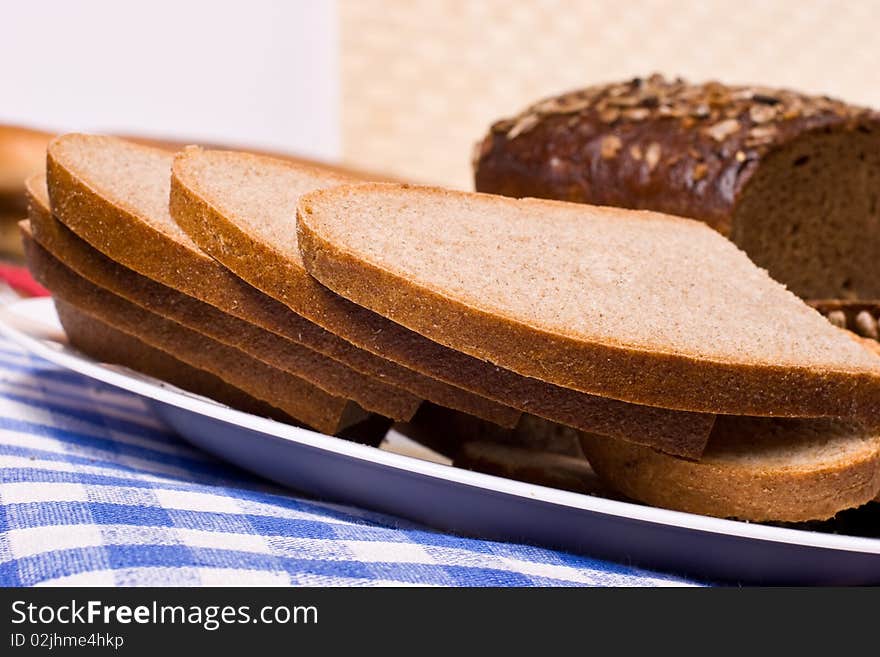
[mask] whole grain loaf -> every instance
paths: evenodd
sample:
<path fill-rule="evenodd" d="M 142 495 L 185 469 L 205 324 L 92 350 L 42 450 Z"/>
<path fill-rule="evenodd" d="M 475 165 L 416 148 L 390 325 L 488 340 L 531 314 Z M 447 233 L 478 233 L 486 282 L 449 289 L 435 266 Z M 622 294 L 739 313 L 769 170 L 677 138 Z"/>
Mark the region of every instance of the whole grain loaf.
<path fill-rule="evenodd" d="M 33 240 L 26 229 L 23 235 L 28 266 L 37 280 L 51 291 L 53 296 L 108 324 L 194 367 L 208 372 L 248 394 L 281 410 L 302 423 L 324 433 L 334 434 L 365 419 L 367 414 L 354 403 L 339 397 L 332 396 L 302 379 L 268 366 L 240 351 L 217 342 L 197 332 L 145 310 L 106 290 L 93 284 L 66 267 Z"/>
<path fill-rule="evenodd" d="M 403 389 L 415 396 L 470 413 L 505 426 L 514 426 L 520 417 L 517 411 L 421 375 L 358 348 L 315 324 L 249 285 L 200 249 L 172 220 L 168 211 L 169 181 L 172 156 L 168 152 L 114 138 L 73 134 L 56 138 L 49 146 L 47 157 L 47 181 L 53 214 L 77 235 L 109 258 L 142 275 L 230 314 L 337 360 L 358 372 Z"/>
<path fill-rule="evenodd" d="M 474 160 L 476 190 L 516 197 L 537 197 L 659 211 L 702 220 L 731 238 L 774 277 L 803 298 L 880 298 L 880 230 L 880 113 L 826 97 L 752 86 L 731 86 L 713 82 L 698 84 L 657 76 L 595 86 L 539 101 L 514 117 L 496 122 L 477 148 Z"/>
<path fill-rule="evenodd" d="M 676 413 L 661 409 L 638 406 L 583 393 L 519 375 L 441 345 L 350 302 L 317 283 L 304 269 L 292 221 L 300 194 L 347 181 L 317 170 L 250 154 L 191 149 L 177 156 L 172 171 L 170 214 L 196 243 L 248 282 L 303 315 L 363 349 L 445 383 L 551 421 L 594 432 L 625 438 L 632 436 L 671 453 L 699 457 L 714 419 L 708 414 Z M 377 288 L 373 294 L 387 294 L 393 291 Z M 423 247 L 415 245 L 415 254 Z"/>
<path fill-rule="evenodd" d="M 437 342 L 521 374 L 585 392 L 631 402 L 684 410 L 743 415 L 850 417 L 876 423 L 880 406 L 880 359 L 851 340 L 755 265 L 733 244 L 700 222 L 661 214 L 534 199 L 517 200 L 492 195 L 396 185 L 364 184 L 322 190 L 303 196 L 298 210 L 299 244 L 307 271 L 333 291 Z"/>
<path fill-rule="evenodd" d="M 680 511 L 752 521 L 795 522 L 828 519 L 843 510 L 860 506 L 874 499 L 880 492 L 880 434 L 834 419 L 749 418 L 719 416 L 703 458 L 698 462 L 676 458 L 633 443 L 584 434 L 581 444 L 593 469 L 608 487 L 634 500 Z"/>
<path fill-rule="evenodd" d="M 52 217 L 49 207 L 44 175 L 37 175 L 27 181 L 30 226 L 35 240 L 58 260 L 84 278 L 145 309 L 186 326 L 217 341 L 240 350 L 275 368 L 288 372 L 317 386 L 329 394 L 353 400 L 366 410 L 397 420 L 408 420 L 414 415 L 421 401 L 417 397 L 348 368 L 339 362 L 221 311 L 216 308 L 142 276 L 111 260 L 93 248 Z"/>

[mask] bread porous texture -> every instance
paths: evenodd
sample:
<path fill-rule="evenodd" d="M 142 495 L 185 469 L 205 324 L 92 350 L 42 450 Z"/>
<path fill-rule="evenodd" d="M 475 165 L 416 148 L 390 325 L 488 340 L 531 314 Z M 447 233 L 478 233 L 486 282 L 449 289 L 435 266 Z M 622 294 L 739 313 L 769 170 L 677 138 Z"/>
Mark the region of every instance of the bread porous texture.
<path fill-rule="evenodd" d="M 308 272 L 335 292 L 441 344 L 522 374 L 562 386 L 630 402 L 684 410 L 747 415 L 860 417 L 875 420 L 880 406 L 880 359 L 845 336 L 754 264 L 735 245 L 700 222 L 660 214 L 532 199 L 517 200 L 488 195 L 409 186 L 372 184 L 340 187 L 311 193 L 300 201 L 299 243 Z"/>
<path fill-rule="evenodd" d="M 880 251 L 880 134 L 827 129 L 805 134 L 770 154 L 745 185 L 733 210 L 730 238 L 746 252 L 775 279 L 784 282 L 795 294 L 808 299 L 840 298 L 845 299 L 872 299 L 880 296 L 880 267 L 876 256 Z"/>
<path fill-rule="evenodd" d="M 29 268 L 40 283 L 52 291 L 54 297 L 178 359 L 192 367 L 206 371 L 248 394 L 279 409 L 306 425 L 323 433 L 334 434 L 365 419 L 367 414 L 355 404 L 342 398 L 331 396 L 302 379 L 268 366 L 240 351 L 217 342 L 197 332 L 141 308 L 110 292 L 91 283 L 63 265 L 40 246 L 24 231 L 24 242 Z"/>
<path fill-rule="evenodd" d="M 112 261 L 79 238 L 51 216 L 43 175 L 28 180 L 30 226 L 35 240 L 56 259 L 82 277 L 147 310 L 183 325 L 212 339 L 244 352 L 268 365 L 290 373 L 317 386 L 329 394 L 344 397 L 356 402 L 366 410 L 397 420 L 409 420 L 421 403 L 417 397 L 348 368 L 339 362 L 226 313 L 212 306 L 149 279 Z"/>
<path fill-rule="evenodd" d="M 300 196 L 309 191 L 349 182 L 334 175 L 271 158 L 248 154 L 192 149 L 177 156 L 172 169 L 170 213 L 197 244 L 258 289 L 361 348 L 444 383 L 503 405 L 575 428 L 626 438 L 634 436 L 667 452 L 695 457 L 703 450 L 713 419 L 710 414 L 678 413 L 663 409 L 633 405 L 568 389 L 513 373 L 439 344 L 348 301 L 324 287 L 305 271 L 292 222 Z M 372 295 L 395 295 L 396 289 L 375 287 Z"/>
<path fill-rule="evenodd" d="M 105 256 L 142 275 L 230 314 L 339 361 L 352 369 L 386 384 L 401 388 L 413 395 L 475 414 L 503 425 L 514 426 L 520 417 L 517 411 L 427 378 L 360 349 L 302 317 L 249 285 L 199 248 L 175 222 L 169 212 L 170 174 L 173 155 L 166 151 L 110 137 L 70 134 L 54 139 L 49 146 L 47 156 L 47 182 L 52 211 L 56 218 Z"/>
<path fill-rule="evenodd" d="M 880 434 L 835 419 L 748 418 L 720 416 L 717 421 L 703 458 L 698 462 L 672 457 L 635 444 L 587 434 L 582 437 L 582 446 L 591 465 L 603 482 L 612 489 L 634 500 L 670 509 L 720 517 L 754 521 L 797 522 L 830 518 L 840 511 L 860 506 L 874 499 L 880 492 Z"/>

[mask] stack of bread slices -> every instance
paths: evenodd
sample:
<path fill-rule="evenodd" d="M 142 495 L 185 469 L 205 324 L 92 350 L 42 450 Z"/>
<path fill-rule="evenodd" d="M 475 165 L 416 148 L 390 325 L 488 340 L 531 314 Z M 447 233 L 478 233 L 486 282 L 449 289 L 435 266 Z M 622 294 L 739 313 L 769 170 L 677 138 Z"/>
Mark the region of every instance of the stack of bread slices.
<path fill-rule="evenodd" d="M 48 147 L 46 172 L 29 179 L 29 221 L 21 225 L 29 266 L 50 291 L 72 345 L 96 358 L 118 362 L 244 410 L 375 445 L 392 422 L 412 422 L 427 410 L 435 425 L 456 416 L 537 442 L 555 434 L 578 444 L 605 486 L 628 498 L 669 508 L 751 520 L 797 521 L 826 518 L 874 499 L 880 490 L 880 358 L 773 280 L 732 243 L 702 223 L 660 214 L 358 180 L 337 171 L 246 153 L 189 148 L 176 153 L 107 137 L 71 134 L 57 138 Z M 448 432 L 469 424 L 449 421 Z"/>

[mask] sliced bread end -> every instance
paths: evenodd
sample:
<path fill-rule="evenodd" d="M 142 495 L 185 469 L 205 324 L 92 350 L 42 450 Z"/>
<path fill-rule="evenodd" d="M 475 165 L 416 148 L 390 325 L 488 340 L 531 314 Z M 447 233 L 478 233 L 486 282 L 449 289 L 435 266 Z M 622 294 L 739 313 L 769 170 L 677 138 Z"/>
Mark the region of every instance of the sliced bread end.
<path fill-rule="evenodd" d="M 637 444 L 586 434 L 582 438 L 582 447 L 596 473 L 612 489 L 634 500 L 675 510 L 740 520 L 794 522 L 828 519 L 840 511 L 865 504 L 880 495 L 880 434 L 835 419 L 782 419 L 721 416 L 717 420 L 707 449 L 701 461 L 691 461 L 666 455 Z"/>

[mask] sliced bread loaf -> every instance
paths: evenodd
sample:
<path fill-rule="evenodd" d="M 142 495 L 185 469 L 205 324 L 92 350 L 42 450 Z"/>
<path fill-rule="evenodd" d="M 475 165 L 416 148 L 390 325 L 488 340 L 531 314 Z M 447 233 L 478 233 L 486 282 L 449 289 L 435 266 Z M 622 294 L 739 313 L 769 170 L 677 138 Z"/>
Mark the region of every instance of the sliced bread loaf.
<path fill-rule="evenodd" d="M 755 265 L 730 242 L 701 222 L 652 213 L 531 199 L 517 200 L 489 195 L 374 183 L 313 192 L 300 201 L 299 243 L 307 270 L 334 291 L 436 341 L 517 372 L 573 389 L 632 402 L 686 410 L 748 415 L 861 417 L 876 422 L 880 408 L 880 359 L 853 342 Z"/>
<path fill-rule="evenodd" d="M 63 264 L 84 278 L 147 310 L 183 325 L 226 345 L 236 348 L 271 366 L 290 373 L 319 387 L 329 394 L 353 400 L 366 410 L 397 420 L 409 420 L 420 405 L 418 397 L 355 371 L 337 361 L 254 325 L 227 314 L 210 305 L 155 282 L 111 260 L 93 248 L 52 217 L 48 204 L 44 175 L 38 175 L 27 180 L 30 226 L 36 241 Z"/>
<path fill-rule="evenodd" d="M 520 415 L 515 410 L 428 378 L 357 348 L 299 315 L 247 284 L 200 249 L 172 220 L 168 211 L 169 181 L 172 156 L 168 152 L 114 138 L 73 134 L 60 137 L 50 143 L 47 156 L 47 181 L 53 214 L 77 235 L 109 258 L 146 277 L 339 361 L 361 373 L 405 390 L 418 397 L 473 414 L 505 426 L 514 426 Z"/>
<path fill-rule="evenodd" d="M 633 499 L 653 505 L 688 512 L 753 521 L 777 521 L 792 522 L 826 519 L 845 509 L 857 507 L 875 498 L 880 492 L 880 435 L 834 419 L 748 418 L 719 416 L 703 459 L 697 462 L 671 457 L 633 443 L 584 434 L 582 447 L 594 470 L 609 487 Z"/>
<path fill-rule="evenodd" d="M 34 241 L 26 228 L 23 232 L 25 251 L 30 270 L 38 281 L 52 291 L 54 297 L 75 306 L 85 313 L 141 340 L 191 366 L 208 372 L 246 393 L 279 409 L 304 424 L 324 433 L 334 434 L 365 419 L 367 414 L 355 404 L 342 398 L 329 395 L 306 381 L 266 365 L 238 350 L 219 343 L 185 327 L 141 308 L 110 292 L 91 283 L 63 265 Z"/>
<path fill-rule="evenodd" d="M 296 419 L 276 408 L 247 394 L 206 371 L 195 368 L 98 319 L 83 312 L 75 306 L 57 298 L 54 301 L 60 320 L 71 345 L 83 353 L 103 362 L 122 365 L 185 390 L 214 400 L 241 411 L 290 424 L 300 424 Z M 376 415 L 370 415 L 366 419 L 341 429 L 337 435 L 350 441 L 377 446 L 381 443 L 391 424 L 389 419 Z"/>
<path fill-rule="evenodd" d="M 62 325 L 71 345 L 81 352 L 101 362 L 118 364 L 169 383 L 182 389 L 217 401 L 242 411 L 291 423 L 296 421 L 280 410 L 250 396 L 208 372 L 194 368 L 126 333 L 80 310 L 74 306 L 56 297 L 54 301 Z"/>
<path fill-rule="evenodd" d="M 346 181 L 327 172 L 249 154 L 192 149 L 176 156 L 172 172 L 170 211 L 175 220 L 198 245 L 248 282 L 314 322 L 366 350 L 438 380 L 529 413 L 576 428 L 624 438 L 633 436 L 670 453 L 698 457 L 705 444 L 714 418 L 708 414 L 676 413 L 661 409 L 638 406 L 579 392 L 519 375 L 441 345 L 338 296 L 315 281 L 304 269 L 293 224 L 298 198 L 310 190 L 339 184 Z"/>

